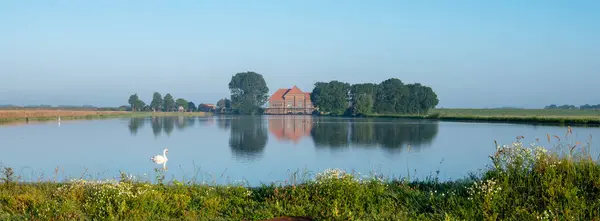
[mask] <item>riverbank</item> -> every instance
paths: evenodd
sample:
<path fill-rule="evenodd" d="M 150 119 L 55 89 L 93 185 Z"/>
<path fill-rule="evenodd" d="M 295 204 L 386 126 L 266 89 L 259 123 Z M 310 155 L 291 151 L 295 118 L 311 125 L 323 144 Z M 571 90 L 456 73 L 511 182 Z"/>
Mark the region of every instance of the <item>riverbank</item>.
<path fill-rule="evenodd" d="M 425 115 L 397 115 L 375 114 L 367 116 L 377 118 L 402 118 L 425 119 L 431 119 L 443 121 L 474 122 L 492 122 L 515 123 L 538 124 L 547 124 L 587 126 L 600 126 L 600 111 L 588 110 L 557 110 L 535 109 L 436 109 Z"/>
<path fill-rule="evenodd" d="M 207 116 L 211 113 L 203 112 L 140 112 L 118 111 L 105 111 L 83 110 L 30 110 L 26 109 L 24 110 L 0 110 L 0 124 L 25 122 L 34 121 L 55 121 L 59 119 L 62 120 L 89 119 L 120 118 L 118 117 L 138 117 L 161 116 Z"/>
<path fill-rule="evenodd" d="M 257 187 L 249 187 L 242 184 L 233 184 L 224 186 L 188 183 L 175 180 L 151 184 L 123 174 L 119 180 L 97 181 L 76 180 L 64 183 L 45 182 L 41 183 L 19 183 L 18 178 L 11 169 L 5 167 L 0 183 L 0 220 L 79 220 L 84 219 L 119 220 L 261 220 L 283 216 L 307 216 L 319 220 L 559 220 L 594 220 L 600 218 L 600 166 L 589 153 L 589 146 L 584 143 L 569 141 L 571 134 L 569 129 L 566 136 L 548 137 L 549 148 L 559 148 L 562 152 L 551 152 L 539 146 L 524 145 L 519 141 L 507 146 L 497 146 L 497 152 L 490 157 L 492 165 L 480 174 L 453 181 L 441 182 L 433 178 L 422 181 L 410 181 L 406 179 L 387 179 L 381 176 L 365 176 L 332 169 L 298 181 L 292 176 L 285 185 L 270 184 Z M 166 177 L 158 170 L 156 176 L 160 181 Z"/>

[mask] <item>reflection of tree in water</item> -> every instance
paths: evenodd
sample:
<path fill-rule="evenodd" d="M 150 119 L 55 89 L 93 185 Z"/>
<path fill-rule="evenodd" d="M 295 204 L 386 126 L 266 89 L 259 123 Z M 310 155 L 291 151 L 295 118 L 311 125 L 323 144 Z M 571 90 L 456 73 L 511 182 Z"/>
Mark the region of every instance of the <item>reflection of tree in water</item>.
<path fill-rule="evenodd" d="M 187 117 L 186 119 L 186 123 L 187 127 L 194 127 L 194 126 L 196 122 L 198 117 Z"/>
<path fill-rule="evenodd" d="M 261 157 L 268 140 L 268 134 L 266 125 L 262 121 L 262 117 L 240 117 L 235 119 L 228 119 L 231 128 L 230 133 L 231 133 L 229 143 L 230 148 L 235 156 L 251 160 Z"/>
<path fill-rule="evenodd" d="M 186 118 L 183 117 L 185 116 L 178 116 L 175 122 L 175 126 L 178 130 L 179 131 L 183 130 L 187 126 L 187 122 L 188 122 Z"/>
<path fill-rule="evenodd" d="M 363 146 L 372 146 L 379 145 L 384 148 L 399 148 L 408 145 L 419 147 L 420 145 L 430 143 L 437 134 L 439 125 L 435 122 L 427 122 L 411 120 L 393 121 L 385 121 L 369 119 L 358 120 L 348 123 L 348 120 L 338 119 L 328 119 L 313 125 L 313 129 L 311 135 L 317 147 L 347 147 L 349 143 L 356 144 Z"/>
<path fill-rule="evenodd" d="M 340 119 L 332 118 L 334 119 L 328 119 L 324 121 L 319 120 L 318 123 L 314 123 L 310 133 L 316 147 L 330 147 L 334 148 L 339 147 L 347 147 L 349 144 L 348 136 L 349 132 L 349 124 L 348 120 Z"/>
<path fill-rule="evenodd" d="M 152 129 L 155 137 L 160 135 L 162 132 L 162 119 L 159 117 L 153 117 L 152 120 Z"/>
<path fill-rule="evenodd" d="M 154 135 L 155 136 L 159 136 L 163 131 L 168 135 L 170 135 L 176 127 L 178 130 L 182 130 L 191 125 L 195 125 L 195 118 L 189 118 L 181 116 L 174 117 L 168 116 L 170 117 L 153 117 L 152 120 L 152 128 Z"/>
<path fill-rule="evenodd" d="M 162 119 L 163 131 L 168 135 L 170 135 L 174 129 L 176 120 L 176 117 L 163 117 Z"/>
<path fill-rule="evenodd" d="M 217 126 L 221 129 L 228 130 L 231 126 L 231 118 L 220 115 L 217 119 Z"/>
<path fill-rule="evenodd" d="M 391 123 L 383 123 L 375 124 L 374 137 L 383 148 L 397 148 L 408 145 L 418 147 L 421 145 L 430 143 L 437 134 L 438 130 L 438 126 L 437 122 L 429 122 L 407 121 L 409 122 Z"/>
<path fill-rule="evenodd" d="M 130 118 L 129 121 L 128 127 L 132 135 L 136 135 L 138 133 L 139 129 L 143 127 L 145 122 L 143 121 L 146 119 L 142 118 Z"/>

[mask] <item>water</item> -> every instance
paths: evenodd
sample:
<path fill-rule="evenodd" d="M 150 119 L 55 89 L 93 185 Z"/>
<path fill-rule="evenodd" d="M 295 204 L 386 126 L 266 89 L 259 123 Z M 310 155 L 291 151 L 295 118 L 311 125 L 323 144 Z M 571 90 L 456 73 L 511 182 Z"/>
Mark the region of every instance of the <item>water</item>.
<path fill-rule="evenodd" d="M 374 173 L 414 179 L 424 179 L 430 175 L 443 180 L 458 179 L 485 168 L 490 162 L 488 156 L 495 151 L 494 140 L 501 144 L 510 144 L 520 135 L 524 136 L 526 142 L 534 142 L 538 137 L 541 144 L 547 144 L 546 134 L 564 136 L 567 128 L 555 126 L 538 126 L 518 124 L 440 122 L 423 120 L 379 119 L 357 119 L 302 116 L 271 116 L 259 117 L 237 116 L 217 116 L 213 117 L 199 117 L 129 118 L 102 120 L 50 122 L 0 126 L 0 165 L 13 167 L 23 180 L 33 181 L 46 180 L 61 180 L 73 178 L 98 179 L 118 178 L 120 171 L 135 175 L 139 179 L 155 181 L 156 175 L 155 169 L 163 167 L 150 162 L 150 157 L 161 153 L 164 148 L 169 148 L 167 168 L 163 173 L 167 181 L 171 179 L 222 184 L 242 180 L 252 185 L 274 182 L 284 182 L 295 171 L 319 172 L 329 168 L 339 168 L 364 174 Z M 600 128 L 574 128 L 572 139 L 584 142 L 591 136 L 599 137 Z"/>

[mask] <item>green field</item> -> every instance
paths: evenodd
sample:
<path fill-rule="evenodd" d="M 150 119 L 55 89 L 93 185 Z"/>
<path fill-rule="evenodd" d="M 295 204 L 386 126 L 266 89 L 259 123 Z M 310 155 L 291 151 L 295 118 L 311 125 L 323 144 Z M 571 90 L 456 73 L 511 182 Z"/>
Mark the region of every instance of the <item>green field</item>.
<path fill-rule="evenodd" d="M 370 115 L 370 117 L 414 118 L 435 119 L 449 121 L 463 121 L 486 122 L 499 122 L 543 124 L 557 124 L 580 125 L 600 125 L 600 111 L 588 110 L 570 110 L 548 109 L 435 109 L 430 111 L 427 115 L 391 115 L 379 114 Z"/>
<path fill-rule="evenodd" d="M 387 179 L 383 176 L 352 174 L 337 170 L 328 170 L 313 176 L 309 174 L 294 175 L 284 184 L 249 187 L 241 183 L 221 186 L 173 180 L 165 182 L 163 174 L 158 170 L 155 175 L 158 181 L 154 183 L 135 180 L 123 172 L 120 180 L 96 181 L 75 180 L 68 182 L 56 182 L 20 183 L 18 176 L 11 168 L 4 168 L 0 183 L 0 220 L 260 220 L 283 216 L 305 216 L 320 220 L 598 220 L 600 216 L 600 165 L 595 161 L 596 157 L 588 155 L 590 144 L 569 142 L 570 129 L 564 137 L 548 137 L 548 145 L 564 151 L 559 154 L 538 146 L 524 145 L 519 141 L 507 146 L 498 145 L 496 153 L 490 156 L 491 166 L 481 173 L 460 180 L 441 182 L 434 178 L 421 181 L 413 181 L 406 179 Z"/>

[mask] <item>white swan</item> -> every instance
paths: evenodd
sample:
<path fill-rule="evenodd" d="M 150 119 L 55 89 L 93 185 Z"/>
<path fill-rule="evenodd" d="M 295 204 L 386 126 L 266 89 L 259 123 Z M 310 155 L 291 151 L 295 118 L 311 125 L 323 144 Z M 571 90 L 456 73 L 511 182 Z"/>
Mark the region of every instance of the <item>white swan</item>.
<path fill-rule="evenodd" d="M 156 155 L 149 159 L 152 161 L 157 164 L 165 164 L 168 160 L 168 159 L 166 155 L 168 153 L 168 149 L 164 149 L 163 151 L 163 155 Z"/>

